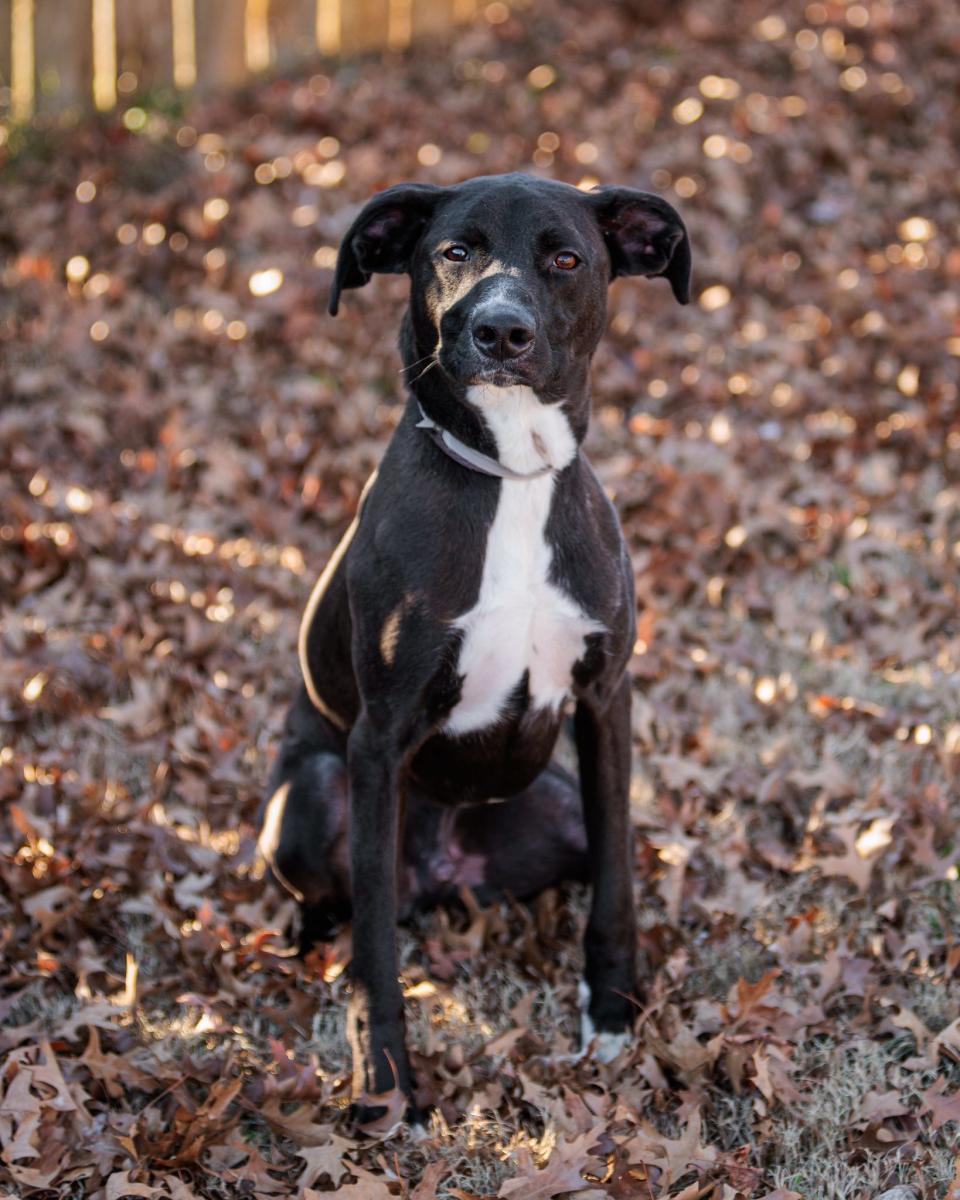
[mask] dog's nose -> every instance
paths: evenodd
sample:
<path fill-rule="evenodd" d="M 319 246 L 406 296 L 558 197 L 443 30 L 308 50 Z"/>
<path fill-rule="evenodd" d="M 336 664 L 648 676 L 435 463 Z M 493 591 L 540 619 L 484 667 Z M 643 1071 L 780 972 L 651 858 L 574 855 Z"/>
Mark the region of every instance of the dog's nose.
<path fill-rule="evenodd" d="M 517 358 L 530 348 L 535 338 L 535 328 L 531 316 L 519 308 L 505 304 L 494 307 L 485 307 L 477 316 L 473 325 L 472 334 L 475 345 L 483 355 L 502 360 Z"/>

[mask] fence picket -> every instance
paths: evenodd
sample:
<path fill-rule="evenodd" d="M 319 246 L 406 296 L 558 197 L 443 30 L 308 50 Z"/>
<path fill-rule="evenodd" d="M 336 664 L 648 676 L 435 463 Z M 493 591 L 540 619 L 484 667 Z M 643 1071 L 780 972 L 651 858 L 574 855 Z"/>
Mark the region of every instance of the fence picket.
<path fill-rule="evenodd" d="M 343 11 L 341 53 L 347 55 L 368 52 L 384 48 L 387 44 L 389 28 L 390 0 L 340 0 Z"/>
<path fill-rule="evenodd" d="M 412 38 L 415 39 L 422 36 L 431 37 L 445 32 L 450 29 L 453 23 L 453 9 L 452 0 L 414 0 L 412 14 Z"/>
<path fill-rule="evenodd" d="M 248 78 L 245 51 L 245 28 L 246 0 L 196 0 L 196 56 L 198 85 L 205 88 L 232 87 L 241 84 Z"/>
<path fill-rule="evenodd" d="M 0 0 L 0 89 L 4 89 L 3 94 L 4 98 L 0 105 L 0 113 L 8 107 L 9 102 L 7 98 L 10 85 L 10 54 L 11 16 L 11 0 Z"/>
<path fill-rule="evenodd" d="M 271 0 L 268 17 L 273 63 L 281 70 L 316 55 L 317 51 L 316 36 L 316 0 Z"/>
<path fill-rule="evenodd" d="M 11 110 L 15 120 L 27 119 L 34 111 L 36 85 L 36 67 L 34 45 L 34 13 L 33 0 L 12 0 L 11 11 Z"/>
<path fill-rule="evenodd" d="M 169 0 L 118 0 L 116 18 L 118 68 L 123 82 L 134 83 L 130 76 L 136 76 L 136 91 L 148 91 L 168 87 L 173 83 L 173 67 L 172 24 Z"/>
<path fill-rule="evenodd" d="M 182 89 L 189 89 L 195 85 L 197 77 L 196 38 L 196 17 L 194 0 L 170 0 L 172 68 L 175 86 Z"/>
<path fill-rule="evenodd" d="M 34 0 L 34 55 L 36 86 L 34 111 L 46 113 L 75 113 L 89 105 L 91 97 L 92 57 L 92 26 L 89 0 L 76 0 L 66 7 L 57 0 Z"/>

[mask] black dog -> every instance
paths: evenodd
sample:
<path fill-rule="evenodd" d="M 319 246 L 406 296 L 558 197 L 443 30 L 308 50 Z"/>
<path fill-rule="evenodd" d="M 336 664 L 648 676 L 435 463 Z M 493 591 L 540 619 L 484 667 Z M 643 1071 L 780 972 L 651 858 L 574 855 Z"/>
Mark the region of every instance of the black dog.
<path fill-rule="evenodd" d="M 509 891 L 522 896 L 569 875 L 586 874 L 593 886 L 585 943 L 587 1031 L 623 1037 L 631 1025 L 636 967 L 629 796 L 631 736 L 628 664 L 636 634 L 632 568 L 614 510 L 579 447 L 589 422 L 589 363 L 605 326 L 607 284 L 618 275 L 666 276 L 679 302 L 688 302 L 691 252 L 682 219 L 663 199 L 625 187 L 588 191 L 519 174 L 476 179 L 450 188 L 413 184 L 389 188 L 365 206 L 342 241 L 329 305 L 335 315 L 342 290 L 363 286 L 374 273 L 409 273 L 413 286 L 399 341 L 411 389 L 407 409 L 347 533 L 312 594 L 301 629 L 300 654 L 305 687 L 290 711 L 261 842 L 275 873 L 301 900 L 307 938 L 353 913 L 353 962 L 349 1023 L 357 1098 L 399 1087 L 412 1095 L 395 942 L 399 906 L 433 903 L 468 883 L 482 898 Z M 551 762 L 568 695 L 573 697 L 579 783 Z"/>

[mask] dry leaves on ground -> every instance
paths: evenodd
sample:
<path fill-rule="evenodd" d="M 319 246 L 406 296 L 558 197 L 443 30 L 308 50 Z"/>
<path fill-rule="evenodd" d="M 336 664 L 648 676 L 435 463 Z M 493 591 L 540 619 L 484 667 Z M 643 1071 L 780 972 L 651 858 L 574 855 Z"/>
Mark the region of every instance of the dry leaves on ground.
<path fill-rule="evenodd" d="M 960 764 L 960 498 L 957 8 L 947 3 L 695 4 L 660 13 L 624 4 L 491 5 L 454 43 L 259 86 L 176 113 L 157 98 L 140 133 L 113 119 L 0 143 L 0 590 L 3 656 L 0 755 L 0 1176 L 15 1195 L 111 1197 L 317 1196 L 335 1189 L 361 1200 L 497 1197 L 871 1198 L 899 1186 L 922 1198 L 960 1195 L 954 1160 L 960 1105 L 957 789 Z M 634 559 L 640 607 L 636 658 L 634 804 L 644 980 L 634 1045 L 609 1066 L 578 1054 L 575 998 L 584 903 L 576 888 L 521 906 L 431 915 L 403 934 L 403 974 L 422 1096 L 439 1107 L 426 1137 L 362 1135 L 350 1124 L 343 1022 L 347 933 L 301 962 L 291 953 L 291 907 L 265 883 L 253 850 L 257 805 L 295 678 L 298 615 L 398 417 L 399 362 L 392 345 L 407 283 L 379 278 L 331 321 L 324 312 L 335 245 L 363 199 L 403 177 L 445 181 L 514 168 L 653 188 L 680 205 L 694 238 L 697 303 L 680 310 L 660 282 L 617 281 L 594 377 L 595 419 L 588 448 L 623 517 Z"/>

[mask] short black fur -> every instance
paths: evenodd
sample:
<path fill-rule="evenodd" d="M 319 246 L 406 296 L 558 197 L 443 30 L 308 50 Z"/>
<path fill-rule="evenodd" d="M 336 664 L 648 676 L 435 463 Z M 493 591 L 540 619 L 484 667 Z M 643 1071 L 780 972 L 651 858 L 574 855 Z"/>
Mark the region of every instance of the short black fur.
<path fill-rule="evenodd" d="M 563 414 L 578 446 L 589 423 L 589 364 L 605 325 L 607 283 L 619 274 L 665 276 L 679 302 L 689 298 L 690 254 L 686 229 L 674 209 L 660 198 L 625 187 L 591 192 L 521 175 L 480 178 L 448 189 L 415 183 L 387 189 L 363 208 L 342 242 L 329 304 L 335 314 L 343 290 L 361 286 L 376 272 L 409 272 L 412 289 L 400 341 L 411 399 L 363 501 L 348 544 L 309 608 L 301 645 L 306 686 L 291 709 L 266 811 L 262 846 L 277 876 L 301 900 L 307 939 L 352 914 L 354 943 L 349 1024 L 357 1101 L 398 1084 L 413 1097 L 393 930 L 401 913 L 448 898 L 466 884 L 487 900 L 508 892 L 524 896 L 563 878 L 586 876 L 594 887 L 585 947 L 590 1016 L 598 1031 L 625 1032 L 632 1021 L 635 943 L 629 810 L 630 686 L 626 669 L 636 637 L 632 568 L 613 507 L 580 449 L 555 474 L 545 535 L 551 554 L 550 581 L 603 631 L 587 637 L 570 677 L 579 780 L 551 762 L 564 714 L 531 704 L 527 674 L 518 679 L 495 724 L 475 732 L 452 735 L 443 726 L 463 692 L 458 662 L 463 635 L 455 624 L 478 600 L 487 541 L 503 487 L 513 486 L 455 463 L 417 426 L 422 413 L 486 456 L 497 456 L 497 440 L 467 393 L 472 386 L 524 387 Z"/>

